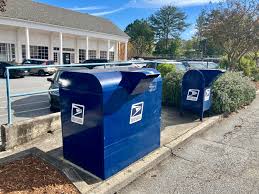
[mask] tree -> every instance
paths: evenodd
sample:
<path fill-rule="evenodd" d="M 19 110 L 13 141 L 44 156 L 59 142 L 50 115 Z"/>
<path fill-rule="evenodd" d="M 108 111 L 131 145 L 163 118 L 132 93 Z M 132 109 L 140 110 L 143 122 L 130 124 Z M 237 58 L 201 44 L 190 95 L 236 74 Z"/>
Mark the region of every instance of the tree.
<path fill-rule="evenodd" d="M 207 37 L 218 47 L 222 49 L 226 53 L 229 67 L 232 70 L 236 69 L 238 63 L 245 54 L 254 50 L 258 42 L 259 34 L 259 17 L 258 19 L 259 3 L 254 0 L 227 0 L 226 3 L 212 10 L 211 12 L 207 13 L 206 19 L 207 23 L 205 25 L 204 31 L 202 31 L 202 36 Z"/>
<path fill-rule="evenodd" d="M 6 7 L 7 0 L 0 0 L 0 12 L 4 12 L 5 11 L 5 7 Z"/>
<path fill-rule="evenodd" d="M 188 26 L 185 21 L 186 17 L 185 13 L 182 12 L 175 7 L 170 5 L 169 6 L 165 6 L 155 13 L 149 18 L 149 21 L 151 25 L 155 32 L 155 35 L 158 40 L 163 40 L 164 42 L 164 49 L 167 50 L 169 46 L 170 39 L 178 39 L 180 35 L 180 33 L 184 31 L 187 26 Z"/>
<path fill-rule="evenodd" d="M 196 39 L 196 42 L 197 44 L 195 49 L 197 53 L 197 56 L 200 56 L 201 58 L 211 56 L 215 56 L 222 55 L 223 53 L 222 49 L 218 48 L 216 44 L 214 44 L 212 40 L 208 37 L 205 37 L 205 33 L 204 32 L 208 23 L 207 12 L 204 10 L 203 9 L 196 21 L 196 29 L 197 31 L 194 38 Z"/>
<path fill-rule="evenodd" d="M 169 45 L 167 49 L 165 47 L 165 40 L 162 39 L 157 42 L 156 45 L 154 53 L 156 55 L 167 57 L 174 58 L 176 58 L 180 56 L 181 40 L 179 39 L 169 39 L 168 41 L 168 45 Z"/>
<path fill-rule="evenodd" d="M 154 33 L 147 21 L 143 20 L 135 20 L 135 21 L 127 26 L 125 31 L 130 37 L 130 42 L 132 45 L 135 51 L 135 53 L 134 54 L 141 57 L 152 52 L 153 45 L 154 41 Z"/>

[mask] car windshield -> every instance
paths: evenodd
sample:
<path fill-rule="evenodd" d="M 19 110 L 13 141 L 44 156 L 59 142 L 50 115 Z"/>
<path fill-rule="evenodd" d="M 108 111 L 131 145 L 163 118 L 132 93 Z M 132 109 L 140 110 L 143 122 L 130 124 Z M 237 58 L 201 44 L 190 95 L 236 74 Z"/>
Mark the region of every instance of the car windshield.
<path fill-rule="evenodd" d="M 58 82 L 60 76 L 63 71 L 59 71 L 55 74 L 54 78 L 54 82 Z"/>

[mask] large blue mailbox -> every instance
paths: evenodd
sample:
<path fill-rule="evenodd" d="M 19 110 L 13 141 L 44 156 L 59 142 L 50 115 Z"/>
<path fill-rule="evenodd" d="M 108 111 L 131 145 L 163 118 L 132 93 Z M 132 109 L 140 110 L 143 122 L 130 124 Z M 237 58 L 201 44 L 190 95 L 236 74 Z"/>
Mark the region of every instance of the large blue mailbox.
<path fill-rule="evenodd" d="M 188 110 L 191 111 L 200 115 L 200 120 L 202 121 L 203 120 L 204 112 L 210 109 L 212 103 L 211 90 L 211 86 L 213 82 L 214 81 L 215 81 L 220 74 L 224 73 L 224 71 L 220 70 L 206 70 L 202 69 L 204 70 L 190 70 L 186 72 L 183 78 L 182 84 L 181 101 L 181 114 L 184 110 Z"/>
<path fill-rule="evenodd" d="M 71 71 L 63 72 L 60 78 L 60 93 L 61 113 L 63 140 L 63 150 L 64 158 L 103 179 L 106 179 L 144 156 L 160 146 L 161 99 L 162 81 L 159 72 L 154 69 L 138 69 L 128 68 L 121 70 L 93 70 L 92 72 L 86 71 Z"/>

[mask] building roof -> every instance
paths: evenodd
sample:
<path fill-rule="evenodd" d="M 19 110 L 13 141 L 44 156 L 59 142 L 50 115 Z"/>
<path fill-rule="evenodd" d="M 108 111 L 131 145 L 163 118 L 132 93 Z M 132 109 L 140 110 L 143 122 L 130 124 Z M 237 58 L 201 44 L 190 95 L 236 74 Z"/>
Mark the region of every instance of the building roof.
<path fill-rule="evenodd" d="M 123 37 L 128 38 L 128 36 L 114 24 L 110 21 L 103 18 L 77 12 L 40 3 L 29 0 L 8 0 L 5 12 L 0 13 L 0 17 L 5 17 L 24 20 L 46 24 L 57 25 L 57 26 L 66 27 L 83 30 L 102 33 L 115 35 Z"/>

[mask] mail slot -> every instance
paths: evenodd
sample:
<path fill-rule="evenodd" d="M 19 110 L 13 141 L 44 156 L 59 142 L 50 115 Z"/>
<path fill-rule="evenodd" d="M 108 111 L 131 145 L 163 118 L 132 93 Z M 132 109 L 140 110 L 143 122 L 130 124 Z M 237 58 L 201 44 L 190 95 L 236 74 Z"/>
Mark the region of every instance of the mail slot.
<path fill-rule="evenodd" d="M 188 110 L 193 112 L 200 115 L 200 119 L 202 121 L 204 116 L 204 112 L 210 109 L 212 104 L 211 87 L 212 83 L 222 74 L 225 72 L 221 70 L 207 70 L 201 69 L 203 70 L 190 70 L 186 72 L 183 78 L 182 84 L 181 101 L 181 112 L 182 114 L 184 110 Z"/>
<path fill-rule="evenodd" d="M 162 81 L 159 72 L 154 69 L 147 69 L 123 68 L 114 70 L 72 71 L 63 72 L 60 78 L 60 99 L 64 158 L 97 176 L 103 179 L 106 179 L 146 155 L 160 146 L 161 93 L 162 87 Z"/>

